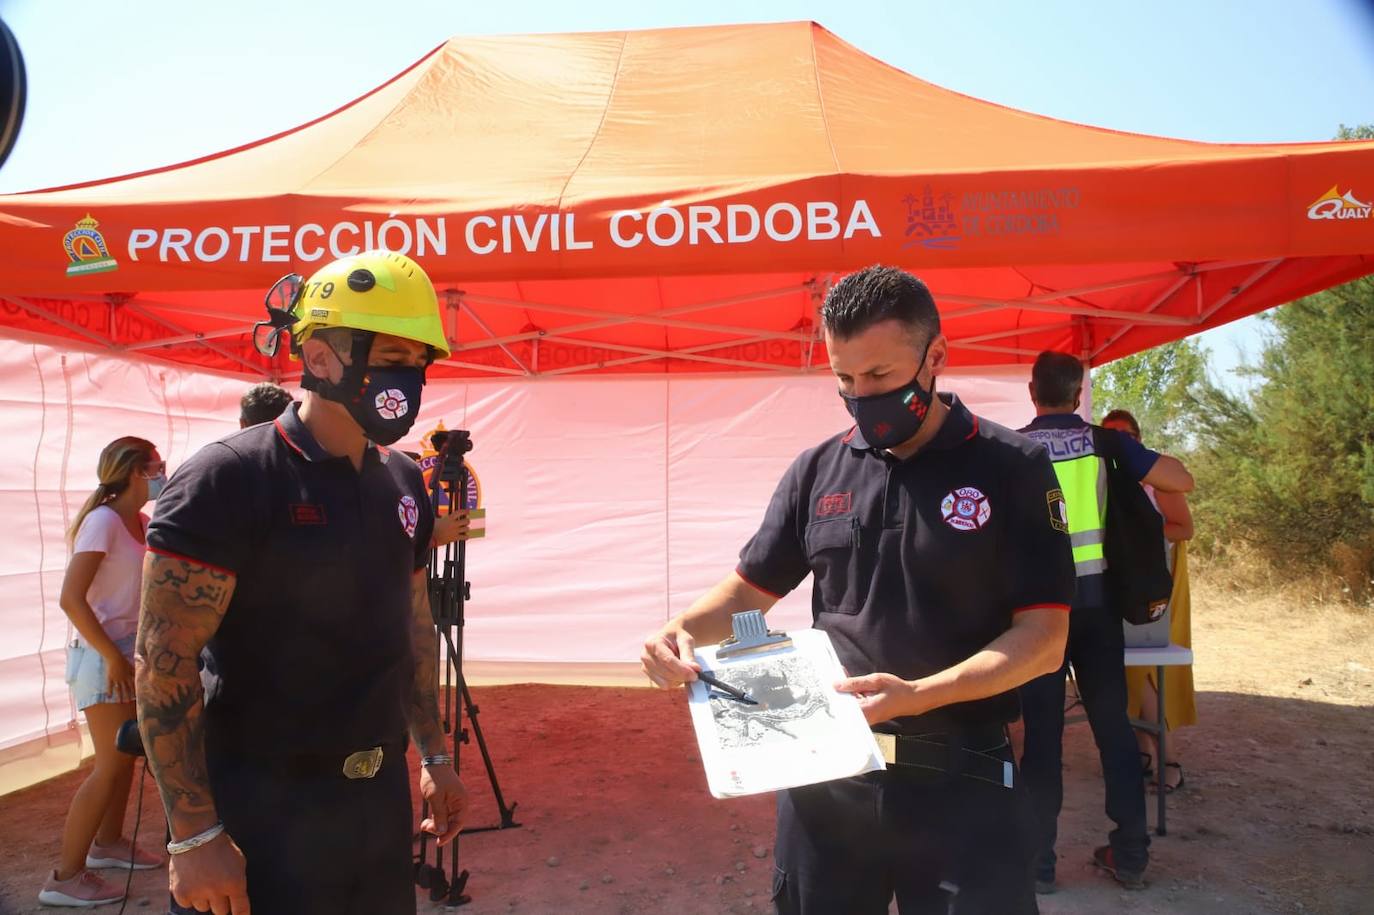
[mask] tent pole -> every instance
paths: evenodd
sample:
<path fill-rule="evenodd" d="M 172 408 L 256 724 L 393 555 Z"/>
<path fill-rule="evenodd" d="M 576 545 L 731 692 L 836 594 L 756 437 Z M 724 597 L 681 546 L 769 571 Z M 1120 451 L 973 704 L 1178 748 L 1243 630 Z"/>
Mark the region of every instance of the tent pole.
<path fill-rule="evenodd" d="M 1045 302 L 1034 302 L 1027 300 L 1002 300 L 982 299 L 980 305 L 943 315 L 946 321 L 1004 309 L 1012 309 L 1095 318 L 1102 320 L 1116 320 L 1146 324 L 1173 326 L 1189 326 L 1194 323 L 1192 318 L 1167 315 L 1145 315 L 1138 313 L 1086 306 L 1058 305 Z M 948 297 L 936 296 L 936 298 L 951 301 Z M 970 297 L 956 297 L 966 300 Z"/>
<path fill-rule="evenodd" d="M 265 377 L 268 373 L 266 367 L 253 363 L 222 347 L 204 340 L 199 340 L 195 343 L 223 357 L 248 368 L 260 377 Z M 130 301 L 125 301 L 123 307 L 147 318 L 179 334 L 185 334 L 192 333 L 188 329 L 154 314 Z"/>
<path fill-rule="evenodd" d="M 601 320 L 558 328 L 558 333 L 567 334 L 586 332 L 631 323 L 638 323 L 730 334 L 753 334 L 758 332 L 758 328 L 752 328 L 673 320 L 676 315 L 779 297 L 807 290 L 806 283 L 796 286 L 769 290 L 659 310 L 642 314 L 609 312 L 603 310 L 465 294 L 466 303 L 600 318 Z M 543 335 L 539 330 L 460 345 L 456 349 L 468 349 L 500 343 L 518 342 Z M 804 340 L 804 335 L 795 335 L 779 332 L 779 338 Z"/>
<path fill-rule="evenodd" d="M 1266 263 L 1253 272 L 1241 283 L 1233 287 L 1202 314 L 1198 318 L 1195 323 L 1200 324 L 1204 323 L 1218 311 L 1257 283 L 1284 262 L 1285 258 L 1277 258 Z"/>
<path fill-rule="evenodd" d="M 667 350 L 564 338 L 551 334 L 544 338 L 551 342 L 560 342 L 578 346 L 639 354 L 653 358 L 672 358 L 716 364 L 766 370 L 784 373 L 795 373 L 796 369 L 790 366 L 755 362 L 745 360 L 706 356 L 681 350 Z M 732 341 L 720 346 L 729 346 L 740 345 L 739 341 Z M 603 367 L 605 363 L 600 363 L 594 367 Z"/>
<path fill-rule="evenodd" d="M 1024 336 L 1041 333 L 1071 329 L 1075 326 L 1073 321 L 1027 326 L 977 335 L 950 341 L 965 344 L 980 343 L 993 340 L 1016 336 Z"/>
<path fill-rule="evenodd" d="M 449 358 L 440 360 L 436 364 L 476 370 L 495 375 L 521 377 L 525 375 L 521 370 L 502 366 L 493 366 Z"/>
<path fill-rule="evenodd" d="M 457 300 L 457 307 L 471 319 L 487 336 L 489 340 L 495 343 L 527 377 L 534 374 L 530 367 L 503 342 L 498 341 L 490 327 L 465 300 L 464 293 L 451 293 Z M 475 341 L 475 346 L 488 341 Z"/>
<path fill-rule="evenodd" d="M 1191 272 L 1184 273 L 1160 295 L 1145 309 L 1145 313 L 1152 313 L 1167 302 L 1194 276 L 1198 276 L 1198 285 L 1201 285 L 1200 276 Z M 1103 352 L 1123 337 L 1138 327 L 1138 323 L 1132 323 L 1121 328 L 1117 331 L 1092 353 L 1090 359 L 1094 360 Z"/>
<path fill-rule="evenodd" d="M 458 343 L 458 318 L 459 312 L 458 301 L 462 293 L 451 288 L 444 290 L 445 306 L 448 312 L 449 324 L 449 331 L 447 336 L 450 347 Z"/>
<path fill-rule="evenodd" d="M 251 332 L 251 325 L 242 327 L 228 328 L 215 331 L 193 332 L 181 335 L 123 345 L 122 350 L 132 352 L 164 346 L 190 342 L 199 342 L 203 340 L 245 335 Z"/>
<path fill-rule="evenodd" d="M 953 349 L 961 349 L 985 352 L 1035 356 L 1042 351 L 1039 349 L 1031 349 L 1019 347 L 1010 347 L 967 342 L 955 339 L 949 339 L 949 346 Z"/>
<path fill-rule="evenodd" d="M 1201 324 L 1283 263 L 1283 257 L 1263 262 L 1241 283 L 1232 287 L 1206 310 L 1202 309 L 1202 278 L 1200 274 L 1203 269 L 1214 270 L 1212 265 L 1197 265 L 1198 273 L 1190 273 L 1184 276 L 1145 310 L 1147 314 L 1162 305 L 1190 279 L 1196 278 L 1196 316 L 1188 319 L 1188 323 L 1196 326 Z M 1122 328 L 1094 351 L 1091 358 L 1094 360 L 1138 325 L 1132 324 Z M 1249 266 L 1251 262 L 1243 262 L 1232 266 Z"/>
<path fill-rule="evenodd" d="M 610 368 L 656 360 L 663 357 L 659 355 L 641 355 L 619 359 L 588 363 L 550 370 L 540 373 L 545 376 L 552 376 L 579 373 L 599 368 Z M 695 354 L 723 348 L 765 342 L 774 338 L 766 336 L 755 337 L 700 345 L 673 351 L 674 356 L 680 357 L 686 354 Z"/>

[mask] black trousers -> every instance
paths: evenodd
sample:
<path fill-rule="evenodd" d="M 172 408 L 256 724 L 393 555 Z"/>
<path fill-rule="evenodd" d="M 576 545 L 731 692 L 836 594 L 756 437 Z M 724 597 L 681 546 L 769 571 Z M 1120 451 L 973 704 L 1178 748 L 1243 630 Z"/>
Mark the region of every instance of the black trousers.
<path fill-rule="evenodd" d="M 350 780 L 337 775 L 293 775 L 262 759 L 214 752 L 207 757 L 213 796 L 227 832 L 241 848 L 246 860 L 248 892 L 254 915 L 413 915 L 417 909 L 413 875 L 412 838 L 414 829 L 408 771 L 403 750 L 385 755 L 381 769 L 374 778 Z M 178 907 L 173 899 L 172 913 L 186 915 L 196 910 Z"/>
<path fill-rule="evenodd" d="M 886 915 L 894 895 L 901 915 L 1018 915 L 1038 912 L 1025 825 L 1028 814 L 1024 791 L 962 777 L 891 767 L 887 771 L 779 792 L 773 900 L 779 915 Z"/>
<path fill-rule="evenodd" d="M 1065 661 L 1059 670 L 1031 681 L 1020 689 L 1025 730 L 1022 769 L 1035 812 L 1038 877 L 1049 880 L 1055 877 L 1057 822 L 1063 799 L 1062 750 L 1067 665 L 1072 662 L 1078 688 L 1098 750 L 1104 777 L 1106 815 L 1117 824 L 1108 836 L 1117 865 L 1143 870 L 1148 862 L 1148 836 L 1142 772 L 1138 744 L 1127 714 L 1127 693 L 1124 669 L 1124 638 L 1120 617 L 1104 607 L 1073 607 Z"/>

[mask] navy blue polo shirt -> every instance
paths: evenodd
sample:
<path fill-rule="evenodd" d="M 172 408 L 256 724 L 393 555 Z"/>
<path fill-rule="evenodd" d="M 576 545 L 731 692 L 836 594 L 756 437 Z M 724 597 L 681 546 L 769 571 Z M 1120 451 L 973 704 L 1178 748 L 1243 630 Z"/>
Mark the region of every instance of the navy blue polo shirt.
<path fill-rule="evenodd" d="M 1070 460 L 1095 453 L 1091 425 L 1074 412 L 1039 415 L 1020 431 L 1047 449 L 1052 461 Z M 1120 430 L 1103 429 L 1107 434 L 1116 436 L 1117 455 L 1124 470 L 1139 483 L 1150 471 L 1160 454 L 1141 445 L 1135 438 Z M 1075 606 L 1087 608 L 1099 608 L 1107 605 L 1105 574 L 1096 573 L 1082 576 L 1078 579 Z"/>
<path fill-rule="evenodd" d="M 295 403 L 274 422 L 243 429 L 201 449 L 178 469 L 157 501 L 146 539 L 152 551 L 222 569 L 236 575 L 235 589 L 220 628 L 208 645 L 208 662 L 218 676 L 206 698 L 206 730 L 216 744 L 262 753 L 350 752 L 404 737 L 413 689 L 411 581 L 414 572 L 427 565 L 433 523 L 421 474 L 416 464 L 400 452 L 368 444 L 360 472 L 345 458 L 326 453 L 302 422 Z"/>
<path fill-rule="evenodd" d="M 1074 567 L 1066 527 L 1058 513 L 1059 487 L 1044 448 L 1017 433 L 974 416 L 953 394 L 941 394 L 950 410 L 934 439 L 905 461 L 867 445 L 856 428 L 799 455 L 779 483 L 757 533 L 742 550 L 738 573 L 758 589 L 781 597 L 814 573 L 812 604 L 814 626 L 829 633 L 841 663 L 852 677 L 883 671 L 908 680 L 928 676 L 969 658 L 1010 628 L 1015 612 L 1036 608 L 1068 609 L 1074 595 Z M 1019 710 L 1014 691 L 986 699 L 949 706 L 896 722 L 906 734 L 981 726 L 1014 720 Z"/>

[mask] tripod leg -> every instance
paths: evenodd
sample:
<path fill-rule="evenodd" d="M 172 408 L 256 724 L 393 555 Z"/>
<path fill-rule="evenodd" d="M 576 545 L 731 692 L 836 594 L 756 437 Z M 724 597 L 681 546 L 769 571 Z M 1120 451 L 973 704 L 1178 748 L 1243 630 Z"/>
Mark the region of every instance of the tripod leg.
<path fill-rule="evenodd" d="M 486 769 L 501 816 L 501 829 L 517 826 L 513 817 L 516 804 L 506 805 L 502 794 L 492 760 L 477 719 L 479 708 L 473 701 L 465 680 L 460 679 L 461 692 L 468 718 Z"/>

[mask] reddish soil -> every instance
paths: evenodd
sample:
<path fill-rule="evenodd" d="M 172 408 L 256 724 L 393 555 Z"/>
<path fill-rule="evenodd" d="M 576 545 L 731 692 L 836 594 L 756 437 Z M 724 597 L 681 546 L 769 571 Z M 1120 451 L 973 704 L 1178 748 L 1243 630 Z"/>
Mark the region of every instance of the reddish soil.
<path fill-rule="evenodd" d="M 1169 799 L 1169 836 L 1155 839 L 1147 891 L 1125 894 L 1086 865 L 1091 850 L 1106 834 L 1099 766 L 1086 724 L 1071 725 L 1066 735 L 1066 809 L 1060 825 L 1060 892 L 1040 900 L 1046 915 L 1116 911 L 1142 913 L 1350 913 L 1374 911 L 1374 623 L 1347 610 L 1302 608 L 1279 598 L 1244 597 L 1218 589 L 1218 596 L 1195 599 L 1199 725 L 1178 735 L 1188 784 Z M 772 797 L 714 801 L 707 792 L 682 695 L 635 689 L 518 685 L 475 689 L 482 723 L 506 800 L 518 802 L 519 829 L 474 834 L 461 839 L 461 864 L 470 871 L 468 913 L 715 913 L 768 911 L 773 835 Z M 34 901 L 44 873 L 54 863 L 61 820 L 85 768 L 0 799 L 0 913 L 45 912 Z M 500 820 L 476 751 L 465 749 L 463 771 L 476 799 L 472 825 L 496 824 Z M 129 912 L 163 912 L 166 871 L 136 873 Z M 164 820 L 149 781 L 140 836 L 154 848 L 161 840 Z M 420 911 L 440 911 L 424 900 Z"/>

